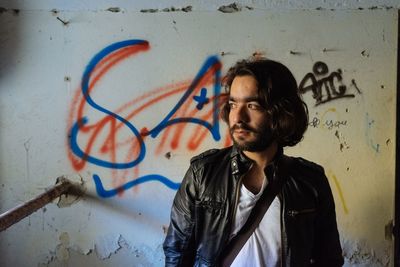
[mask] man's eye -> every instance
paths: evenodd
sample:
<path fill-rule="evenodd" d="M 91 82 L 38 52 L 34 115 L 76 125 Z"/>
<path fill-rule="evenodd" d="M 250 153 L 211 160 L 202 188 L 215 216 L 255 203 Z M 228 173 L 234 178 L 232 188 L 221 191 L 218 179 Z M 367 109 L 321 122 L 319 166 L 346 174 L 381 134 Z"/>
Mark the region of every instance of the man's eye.
<path fill-rule="evenodd" d="M 236 103 L 230 102 L 228 103 L 230 104 L 228 104 L 231 110 L 232 109 L 236 107 Z"/>
<path fill-rule="evenodd" d="M 253 103 L 249 103 L 248 106 L 249 109 L 258 110 L 262 109 L 261 108 L 261 106 L 257 104 Z"/>

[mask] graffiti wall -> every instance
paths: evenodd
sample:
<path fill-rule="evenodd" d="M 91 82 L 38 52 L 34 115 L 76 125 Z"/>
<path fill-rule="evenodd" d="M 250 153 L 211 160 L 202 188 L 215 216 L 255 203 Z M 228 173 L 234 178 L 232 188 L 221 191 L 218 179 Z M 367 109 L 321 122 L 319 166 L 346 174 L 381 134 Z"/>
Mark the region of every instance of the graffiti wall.
<path fill-rule="evenodd" d="M 284 150 L 287 154 L 306 158 L 323 165 L 334 195 L 341 239 L 347 266 L 390 266 L 392 246 L 391 236 L 385 228 L 394 216 L 394 179 L 397 35 L 397 13 L 391 9 L 379 10 L 335 11 L 322 10 L 274 12 L 247 8 L 237 12 L 193 12 L 188 8 L 134 12 L 115 10 L 98 12 L 58 11 L 27 11 L 3 10 L 0 14 L 1 44 L 0 86 L 1 128 L 0 141 L 1 169 L 0 206 L 2 212 L 41 193 L 56 182 L 56 177 L 63 176 L 83 185 L 87 195 L 77 198 L 69 196 L 52 203 L 0 234 L 1 261 L 7 266 L 57 266 L 63 265 L 116 266 L 163 266 L 162 244 L 169 221 L 169 213 L 174 195 L 188 166 L 191 157 L 209 148 L 220 148 L 232 145 L 227 129 L 218 112 L 225 95 L 221 82 L 230 65 L 242 58 L 262 56 L 277 60 L 287 65 L 295 75 L 302 95 L 309 108 L 309 129 L 299 146 Z"/>

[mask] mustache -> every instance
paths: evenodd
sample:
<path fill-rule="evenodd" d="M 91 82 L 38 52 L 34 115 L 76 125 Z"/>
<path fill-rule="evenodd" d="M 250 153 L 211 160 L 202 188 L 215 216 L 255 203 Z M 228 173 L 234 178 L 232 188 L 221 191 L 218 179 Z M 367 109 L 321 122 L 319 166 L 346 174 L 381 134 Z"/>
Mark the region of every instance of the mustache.
<path fill-rule="evenodd" d="M 230 128 L 231 132 L 232 132 L 236 130 L 244 130 L 256 133 L 257 133 L 259 132 L 255 129 L 244 123 L 239 123 L 235 124 Z"/>

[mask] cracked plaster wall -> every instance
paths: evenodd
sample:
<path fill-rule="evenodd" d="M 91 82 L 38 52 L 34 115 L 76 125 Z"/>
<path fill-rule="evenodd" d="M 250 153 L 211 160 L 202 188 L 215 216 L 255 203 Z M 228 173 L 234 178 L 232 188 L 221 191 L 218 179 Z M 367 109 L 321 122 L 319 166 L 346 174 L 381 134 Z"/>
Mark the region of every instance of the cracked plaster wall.
<path fill-rule="evenodd" d="M 145 9 L 162 9 L 174 7 L 178 8 L 181 7 L 192 6 L 195 11 L 215 11 L 219 8 L 234 3 L 244 6 L 248 6 L 257 9 L 280 9 L 284 10 L 309 9 L 330 9 L 347 10 L 352 9 L 399 8 L 400 4 L 398 0 L 381 0 L 377 1 L 371 0 L 362 1 L 358 0 L 315 0 L 311 1 L 305 0 L 257 0 L 233 1 L 209 0 L 203 1 L 189 0 L 172 0 L 160 2 L 156 0 L 140 1 L 127 1 L 121 0 L 113 1 L 111 6 L 110 1 L 102 0 L 97 1 L 87 0 L 58 1 L 50 0 L 39 0 L 35 1 L 23 0 L 3 0 L 2 5 L 9 8 L 19 8 L 27 10 L 46 10 L 56 8 L 61 10 L 80 11 L 93 11 L 106 10 L 112 7 L 117 7 L 121 10 L 139 11 Z"/>
<path fill-rule="evenodd" d="M 1 178 L 0 196 L 2 212 L 40 193 L 62 174 L 74 178 L 77 172 L 67 158 L 65 139 L 68 114 L 83 70 L 91 56 L 113 41 L 139 37 L 151 42 L 151 52 L 138 59 L 141 69 L 131 62 L 125 63 L 132 73 L 157 73 L 148 81 L 141 81 L 140 76 L 126 81 L 126 73 L 116 73 L 108 80 L 104 78 L 104 87 L 117 85 L 120 91 L 134 83 L 139 88 L 158 88 L 167 82 L 171 83 L 192 77 L 205 58 L 211 54 L 219 54 L 224 66 L 233 63 L 235 59 L 256 53 L 265 54 L 290 65 L 300 81 L 316 62 L 322 61 L 328 65 L 330 73 L 341 69 L 345 86 L 355 94 L 354 100 L 333 102 L 323 108 L 313 106 L 314 100 L 308 95 L 305 100 L 310 107 L 310 129 L 303 144 L 289 153 L 305 156 L 324 165 L 334 194 L 342 243 L 347 266 L 391 266 L 392 242 L 385 239 L 384 227 L 393 216 L 394 152 L 394 102 L 397 37 L 397 15 L 398 1 L 235 1 L 170 1 L 162 4 L 158 1 L 141 1 L 134 4 L 115 1 L 111 7 L 108 1 L 77 1 L 59 2 L 43 1 L 2 1 L 0 18 L 2 38 L 0 83 L 3 113 L 8 116 L 0 125 L 7 133 L 1 141 L 2 147 Z M 0 234 L 0 250 L 5 266 L 121 266 L 163 266 L 162 243 L 168 222 L 169 207 L 175 192 L 159 184 L 148 184 L 132 189 L 119 197 L 104 199 L 97 195 L 91 178 L 94 173 L 109 176 L 109 171 L 90 166 L 78 172 L 88 187 L 88 196 L 61 207 L 51 204 Z M 179 181 L 190 157 L 202 150 L 193 151 L 177 150 L 171 152 L 166 150 L 162 160 L 154 156 L 155 162 L 143 164 L 142 170 L 166 169 L 167 174 Z M 244 43 L 228 37 L 235 34 L 226 29 L 245 18 L 247 25 L 237 25 L 238 33 L 248 40 Z M 278 40 L 286 40 L 284 45 L 264 40 L 265 31 Z M 124 97 L 104 94 L 107 101 L 124 103 Z M 200 148 L 214 147 L 220 145 L 210 138 Z M 165 62 L 172 62 L 173 67 L 158 68 L 148 62 L 161 65 Z M 327 153 L 321 155 L 319 150 L 309 149 L 322 144 Z M 146 118 L 138 120 L 153 120 L 153 114 Z M 225 38 L 219 34 L 224 28 Z"/>

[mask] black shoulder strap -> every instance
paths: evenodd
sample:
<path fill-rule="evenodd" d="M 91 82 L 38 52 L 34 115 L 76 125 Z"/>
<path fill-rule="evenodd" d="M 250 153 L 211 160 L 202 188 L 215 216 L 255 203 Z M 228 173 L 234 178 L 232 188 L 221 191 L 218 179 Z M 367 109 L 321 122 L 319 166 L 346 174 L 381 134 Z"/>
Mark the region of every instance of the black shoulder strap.
<path fill-rule="evenodd" d="M 287 179 L 290 162 L 292 159 L 283 155 L 278 164 L 277 169 L 278 179 L 266 187 L 262 195 L 253 208 L 246 222 L 234 238 L 229 242 L 227 246 L 224 250 L 221 256 L 221 266 L 226 267 L 230 266 L 236 257 L 239 252 L 247 241 L 254 231 L 258 226 L 272 202 L 277 195 L 281 190 L 284 183 Z"/>

